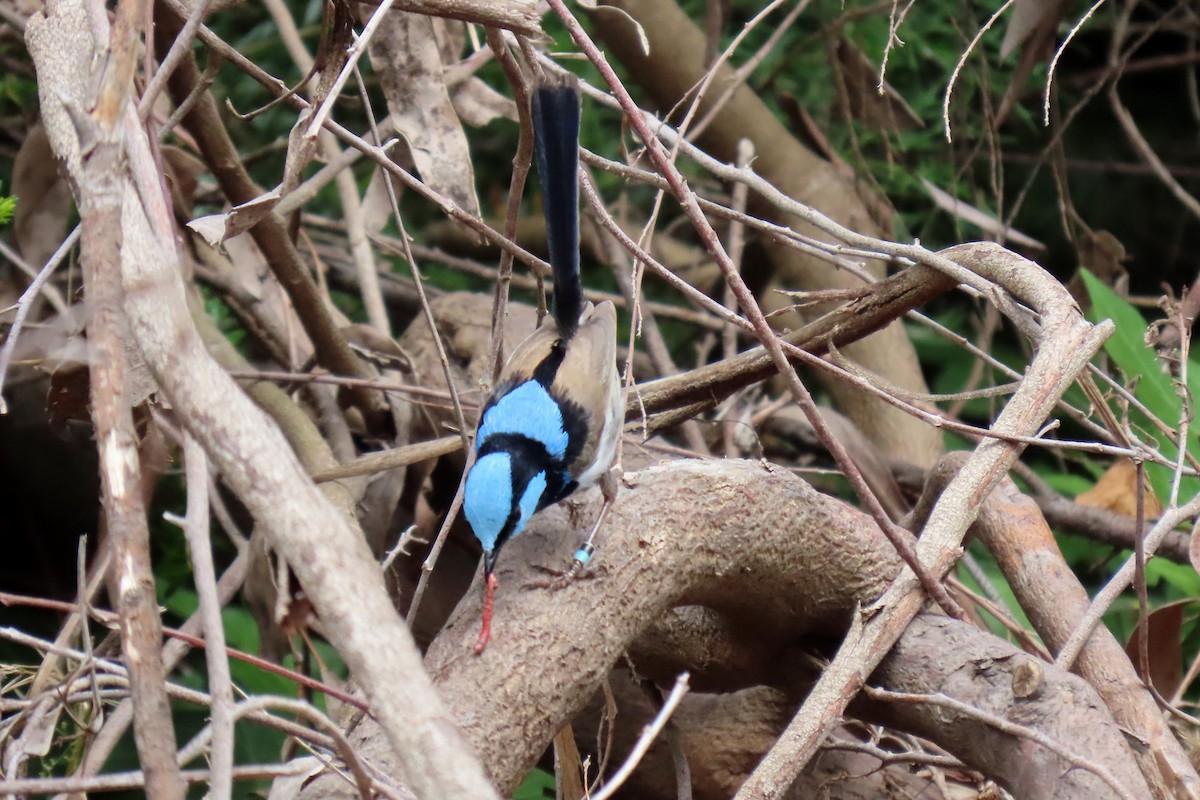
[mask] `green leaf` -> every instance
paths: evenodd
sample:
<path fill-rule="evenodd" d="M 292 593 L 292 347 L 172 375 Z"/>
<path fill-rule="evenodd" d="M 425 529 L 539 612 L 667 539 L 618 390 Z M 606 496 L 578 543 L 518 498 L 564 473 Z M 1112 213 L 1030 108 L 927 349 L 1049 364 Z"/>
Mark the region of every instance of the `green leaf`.
<path fill-rule="evenodd" d="M 555 796 L 556 783 L 554 775 L 539 768 L 534 768 L 526 777 L 514 795 L 512 800 L 544 800 Z"/>
<path fill-rule="evenodd" d="M 1147 323 L 1139 312 L 1084 268 L 1080 272 L 1093 303 L 1088 318 L 1094 321 L 1109 318 L 1116 324 L 1115 332 L 1105 343 L 1104 350 L 1134 388 L 1134 396 L 1154 415 L 1167 425 L 1177 430 L 1181 418 L 1182 402 L 1174 379 L 1163 372 L 1155 352 L 1145 344 L 1144 336 Z M 1141 428 L 1140 435 L 1149 436 L 1167 458 L 1176 459 L 1177 451 L 1164 434 L 1140 413 L 1130 410 L 1130 421 Z M 1165 503 L 1169 497 L 1173 470 L 1161 465 L 1146 464 L 1146 472 L 1157 496 Z M 1200 365 L 1190 361 L 1188 365 L 1188 389 L 1194 398 L 1200 395 Z M 1200 491 L 1200 478 L 1183 478 L 1180 489 L 1180 496 L 1187 499 Z M 1194 456 L 1200 453 L 1200 442 L 1195 427 L 1190 426 L 1186 448 Z"/>
<path fill-rule="evenodd" d="M 1163 582 L 1173 590 L 1168 596 L 1183 598 L 1200 596 L 1200 575 L 1189 565 L 1176 564 L 1163 558 L 1157 558 L 1147 562 L 1145 570 L 1147 586 L 1154 587 Z"/>

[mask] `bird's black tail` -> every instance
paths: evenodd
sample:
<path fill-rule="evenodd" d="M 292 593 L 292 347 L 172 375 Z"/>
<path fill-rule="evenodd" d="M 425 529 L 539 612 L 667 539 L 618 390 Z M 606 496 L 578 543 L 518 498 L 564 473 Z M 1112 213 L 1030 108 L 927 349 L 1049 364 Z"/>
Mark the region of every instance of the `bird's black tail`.
<path fill-rule="evenodd" d="M 554 278 L 554 316 L 563 339 L 569 339 L 577 329 L 584 302 L 579 272 L 578 149 L 580 119 L 580 99 L 576 83 L 570 79 L 548 78 L 536 87 L 532 101 L 532 113 L 535 136 L 535 155 L 542 188 L 549 252 Z"/>

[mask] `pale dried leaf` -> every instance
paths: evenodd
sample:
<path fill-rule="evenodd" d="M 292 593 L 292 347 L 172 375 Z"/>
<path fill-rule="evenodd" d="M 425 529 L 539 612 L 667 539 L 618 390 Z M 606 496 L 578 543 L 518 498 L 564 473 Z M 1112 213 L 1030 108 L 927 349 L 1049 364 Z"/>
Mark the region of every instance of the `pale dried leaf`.
<path fill-rule="evenodd" d="M 285 195 L 291 192 L 299 183 L 303 170 L 316 156 L 318 143 L 316 138 L 306 136 L 313 111 L 309 108 L 302 111 L 290 132 L 283 176 L 279 193 Z"/>
<path fill-rule="evenodd" d="M 465 133 L 451 103 L 444 78 L 443 62 L 430 17 L 395 11 L 386 17 L 368 45 L 373 66 L 379 75 L 394 126 L 408 144 L 414 164 L 422 180 L 433 190 L 449 198 L 457 205 L 472 214 L 479 215 L 479 203 L 476 195 L 472 163 Z"/>
<path fill-rule="evenodd" d="M 1075 502 L 1081 505 L 1108 510 L 1132 518 L 1136 517 L 1136 467 L 1125 458 L 1114 463 L 1102 476 L 1092 489 L 1076 497 Z M 1163 513 L 1161 504 L 1150 488 L 1148 481 L 1144 481 L 1144 515 L 1146 520 L 1155 519 Z"/>
<path fill-rule="evenodd" d="M 226 229 L 226 214 L 216 214 L 195 218 L 187 223 L 187 227 L 202 237 L 207 244 L 214 247 L 219 246 L 224 240 Z"/>
<path fill-rule="evenodd" d="M 247 233 L 228 240 L 224 245 L 232 263 L 236 281 L 261 302 L 261 314 L 275 321 L 288 338 L 287 344 L 296 364 L 306 362 L 314 352 L 314 348 L 286 293 L 275 278 L 257 246 Z"/>
<path fill-rule="evenodd" d="M 600 6 L 596 0 L 579 0 L 578 5 L 587 10 L 596 14 L 607 13 L 616 14 L 625 20 L 632 28 L 633 32 L 637 37 L 644 56 L 649 56 L 651 51 L 650 42 L 643 26 L 627 12 L 623 9 L 608 5 Z"/>
<path fill-rule="evenodd" d="M 498 118 L 510 119 L 514 121 L 518 120 L 518 112 L 514 101 L 493 89 L 480 79 L 475 77 L 471 77 L 451 88 L 451 99 L 456 112 L 463 122 L 474 127 L 483 127 Z"/>
<path fill-rule="evenodd" d="M 1000 50 L 1001 58 L 1006 58 L 1037 29 L 1056 26 L 1066 6 L 1065 2 L 1046 2 L 1046 0 L 1015 0 Z"/>
<path fill-rule="evenodd" d="M 214 247 L 240 234 L 256 224 L 277 206 L 282 196 L 277 189 L 257 197 L 222 214 L 209 215 L 192 220 L 187 223 L 188 227 L 203 237 L 207 243 Z"/>
<path fill-rule="evenodd" d="M 436 40 L 443 64 L 452 64 L 460 59 L 466 45 L 466 23 L 456 20 L 431 17 L 432 29 Z"/>
<path fill-rule="evenodd" d="M 47 319 L 42 324 L 24 329 L 14 347 L 13 357 L 16 362 L 33 362 L 46 372 L 51 372 L 59 362 L 67 360 L 85 363 L 87 356 L 86 345 L 81 336 L 85 323 L 85 308 L 82 301 L 68 307 L 66 312 Z"/>
<path fill-rule="evenodd" d="M 65 237 L 73 202 L 69 187 L 59 174 L 58 163 L 50 146 L 44 127 L 39 122 L 30 129 L 14 161 L 11 193 L 18 198 L 12 222 L 15 239 L 21 253 L 31 266 L 38 268 L 45 264 Z"/>
<path fill-rule="evenodd" d="M 50 375 L 50 385 L 47 396 L 47 410 L 53 426 L 60 429 L 70 420 L 88 421 L 90 417 L 90 367 L 92 355 L 84 332 L 86 316 L 86 300 L 73 304 L 67 313 L 56 316 L 37 328 L 23 334 L 16 347 L 17 359 L 36 362 L 38 369 Z M 128 328 L 128 321 L 122 316 L 119 321 L 126 364 L 126 388 L 132 406 L 137 406 L 158 390 L 157 386 Z"/>
<path fill-rule="evenodd" d="M 1002 222 L 986 212 L 960 200 L 937 187 L 923 177 L 921 183 L 938 207 L 962 220 L 978 227 L 987 234 L 997 238 L 1003 237 L 1008 243 L 1039 251 L 1045 251 L 1046 247 L 1043 243 L 1011 227 L 1006 228 Z"/>
<path fill-rule="evenodd" d="M 381 168 L 376 167 L 363 197 L 361 207 L 361 214 L 364 227 L 368 236 L 378 234 L 383 231 L 391 215 L 391 203 L 386 184 L 388 178 Z M 397 182 L 392 181 L 398 195 L 402 188 Z"/>

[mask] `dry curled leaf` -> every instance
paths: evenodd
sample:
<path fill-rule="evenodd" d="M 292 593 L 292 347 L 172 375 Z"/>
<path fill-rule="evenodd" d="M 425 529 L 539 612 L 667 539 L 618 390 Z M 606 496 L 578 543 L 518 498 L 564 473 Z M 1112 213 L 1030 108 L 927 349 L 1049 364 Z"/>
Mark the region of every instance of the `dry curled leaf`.
<path fill-rule="evenodd" d="M 69 217 L 73 204 L 69 188 L 59 175 L 58 165 L 41 122 L 31 128 L 13 163 L 12 192 L 18 199 L 13 218 L 13 231 L 19 250 L 29 264 L 38 269 L 47 262 L 65 236 Z"/>
<path fill-rule="evenodd" d="M 387 15 L 369 44 L 370 58 L 382 85 L 393 125 L 407 143 L 415 166 L 423 182 L 473 215 L 479 215 L 472 162 L 465 133 L 451 102 L 445 79 L 442 54 L 432 19 L 421 15 L 394 11 Z"/>
<path fill-rule="evenodd" d="M 1193 602 L 1190 598 L 1168 604 L 1152 611 L 1147 619 L 1149 633 L 1147 642 L 1150 679 L 1158 693 L 1169 698 L 1174 694 L 1182 679 L 1182 629 L 1185 607 Z M 1139 650 L 1144 628 L 1139 623 L 1126 646 L 1126 653 L 1141 673 Z"/>
<path fill-rule="evenodd" d="M 205 239 L 207 243 L 214 247 L 249 229 L 274 209 L 281 199 L 278 190 L 265 193 L 224 213 L 205 216 L 191 220 L 186 225 Z"/>
<path fill-rule="evenodd" d="M 881 131 L 893 131 L 912 130 L 923 126 L 923 121 L 897 90 L 885 81 L 881 81 L 879 69 L 855 46 L 845 39 L 841 39 L 835 46 L 831 63 L 837 72 L 835 105 L 837 110 L 873 129 Z"/>
<path fill-rule="evenodd" d="M 518 117 L 515 102 L 493 89 L 480 79 L 475 77 L 470 77 L 451 88 L 451 99 L 456 112 L 463 122 L 474 127 L 482 127 L 499 118 L 503 118 L 516 121 Z"/>
<path fill-rule="evenodd" d="M 1077 496 L 1075 500 L 1080 505 L 1107 510 L 1132 518 L 1136 517 L 1137 492 L 1136 487 L 1136 468 L 1129 460 L 1121 459 L 1113 464 L 1104 474 L 1092 489 Z M 1161 504 L 1150 488 L 1149 482 L 1144 480 L 1144 519 L 1149 520 L 1157 518 L 1162 512 Z"/>

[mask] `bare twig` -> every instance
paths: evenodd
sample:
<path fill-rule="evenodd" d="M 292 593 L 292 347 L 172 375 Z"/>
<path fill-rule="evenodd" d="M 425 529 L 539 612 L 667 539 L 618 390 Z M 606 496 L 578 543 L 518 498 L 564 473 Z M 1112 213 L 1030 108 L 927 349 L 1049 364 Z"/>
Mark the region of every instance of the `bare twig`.
<path fill-rule="evenodd" d="M 513 170 L 510 180 L 508 201 L 506 207 L 504 229 L 505 238 L 514 239 L 525 185 L 532 162 L 534 146 L 532 123 L 530 116 L 528 92 L 518 63 L 506 45 L 501 32 L 490 27 L 487 31 L 488 44 L 502 68 L 513 92 L 520 124 L 517 150 L 513 158 Z M 503 333 L 514 259 L 511 251 L 502 251 L 498 267 L 493 308 L 491 367 L 485 372 L 491 385 L 498 379 L 505 362 Z"/>
<path fill-rule="evenodd" d="M 80 233 L 78 227 L 68 237 L 42 269 L 36 269 L 27 263 L 23 257 L 5 242 L 0 241 L 0 254 L 20 271 L 38 285 L 38 290 L 43 292 L 46 299 L 58 314 L 68 313 L 68 304 L 56 286 L 46 284 L 49 275 L 44 276 L 47 266 L 55 265 L 49 269 L 51 274 L 69 250 L 68 241 L 73 245 Z"/>
<path fill-rule="evenodd" d="M 86 144 L 79 175 L 83 274 L 88 293 L 87 307 L 89 343 L 93 357 L 90 367 L 92 413 L 99 452 L 106 523 L 112 541 L 122 646 L 131 680 L 137 751 L 146 774 L 146 792 L 154 797 L 183 799 L 185 787 L 174 759 L 175 743 L 162 659 L 162 635 L 156 600 L 137 443 L 126 379 L 127 365 L 120 323 L 123 313 L 121 270 L 122 183 L 123 119 L 130 103 L 138 36 L 144 9 L 141 0 L 120 0 L 110 39 L 103 44 L 109 57 L 103 66 L 98 97 L 91 115 L 75 112 L 76 133 Z"/>
<path fill-rule="evenodd" d="M 17 311 L 3 346 L 0 350 L 0 415 L 7 414 L 7 406 L 3 396 L 4 381 L 18 340 L 35 296 L 43 289 L 54 271 L 80 238 L 81 227 L 77 226 L 68 236 L 22 293 L 17 302 Z M 53 296 L 58 293 L 48 293 L 47 296 L 54 305 Z M 63 304 L 59 311 L 64 314 L 67 309 Z"/>
<path fill-rule="evenodd" d="M 207 681 L 212 698 L 211 713 L 212 746 L 209 757 L 212 776 L 210 791 L 214 800 L 227 800 L 232 792 L 234 757 L 234 701 L 228 661 L 225 652 L 225 638 L 211 550 L 208 490 L 209 484 L 208 461 L 204 450 L 190 435 L 184 434 L 184 450 L 188 505 L 184 528 L 191 558 L 200 610 L 204 623 L 206 647 Z"/>
<path fill-rule="evenodd" d="M 1050 114 L 1052 89 L 1058 65 L 1066 49 L 1089 20 L 1106 0 L 1097 0 L 1073 26 L 1056 50 L 1049 63 L 1045 85 L 1043 105 L 1043 125 L 1049 127 L 1051 123 Z"/>
<path fill-rule="evenodd" d="M 625 761 L 601 790 L 592 795 L 592 800 L 608 800 L 629 777 L 645 755 L 688 691 L 688 682 L 689 676 L 686 672 L 679 675 L 671 692 L 654 718 L 645 728 Z"/>
<path fill-rule="evenodd" d="M 1097 776 L 1115 792 L 1117 796 L 1126 800 L 1136 800 L 1133 796 L 1106 767 L 1076 754 L 1041 732 L 972 706 L 943 694 L 917 694 L 884 690 L 869 686 L 863 686 L 864 693 L 873 699 L 887 702 L 936 705 L 947 709 L 959 715 L 979 720 L 1009 735 L 1021 737 L 1049 750 L 1075 768 L 1086 770 Z"/>
<path fill-rule="evenodd" d="M 950 109 L 952 93 L 958 78 L 968 59 L 983 36 L 1009 7 L 1014 4 L 1014 0 L 1007 0 L 1002 6 L 996 10 L 983 26 L 978 30 L 961 55 L 948 81 L 943 103 L 943 120 L 945 135 L 948 142 L 953 141 L 950 119 Z"/>
<path fill-rule="evenodd" d="M 1180 204 L 1194 216 L 1200 219 L 1200 202 L 1177 181 L 1142 134 L 1131 114 L 1121 101 L 1115 82 L 1109 90 L 1109 100 L 1113 113 L 1130 143 L 1148 166 Z"/>
<path fill-rule="evenodd" d="M 1131 556 L 1096 595 L 1091 605 L 1069 640 L 1065 643 L 1056 660 L 1056 664 L 1069 669 L 1093 630 L 1107 610 L 1132 582 L 1136 566 L 1135 558 Z M 1155 551 L 1162 539 L 1179 524 L 1200 514 L 1200 496 L 1196 496 L 1183 506 L 1167 509 L 1151 529 L 1145 534 L 1144 543 L 1145 557 L 1149 558 Z M 1197 536 L 1195 527 L 1191 536 Z"/>

